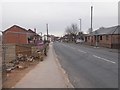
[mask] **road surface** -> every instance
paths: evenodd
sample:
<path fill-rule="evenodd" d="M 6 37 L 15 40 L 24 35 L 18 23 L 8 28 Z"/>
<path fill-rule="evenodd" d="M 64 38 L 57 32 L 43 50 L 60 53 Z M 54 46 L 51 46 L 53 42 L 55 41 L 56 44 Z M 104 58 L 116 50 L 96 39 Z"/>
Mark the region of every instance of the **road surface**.
<path fill-rule="evenodd" d="M 118 56 L 117 52 L 110 52 L 109 49 L 98 48 L 90 47 L 90 46 L 71 44 L 58 42 L 54 42 L 53 46 L 54 46 L 55 51 L 61 65 L 68 75 L 69 78 L 71 82 L 75 88 L 117 88 L 118 86 Z"/>

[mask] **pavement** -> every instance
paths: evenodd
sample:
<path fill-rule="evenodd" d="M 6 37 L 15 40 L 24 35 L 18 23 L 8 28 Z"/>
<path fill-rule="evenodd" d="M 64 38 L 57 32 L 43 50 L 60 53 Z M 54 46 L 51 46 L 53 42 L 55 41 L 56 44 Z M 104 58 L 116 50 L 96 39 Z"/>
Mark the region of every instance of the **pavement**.
<path fill-rule="evenodd" d="M 59 61 L 62 67 L 66 72 L 70 81 L 75 88 L 118 88 L 118 54 L 117 52 L 113 52 L 109 51 L 110 50 L 106 48 L 106 49 L 99 47 L 100 48 L 96 48 L 84 45 L 63 43 L 55 42 L 53 45 L 54 48 Z"/>
<path fill-rule="evenodd" d="M 64 73 L 62 68 L 61 68 L 59 63 L 54 52 L 52 45 L 52 43 L 51 43 L 49 48 L 48 55 L 44 60 L 45 61 L 40 62 L 37 66 L 24 76 L 13 88 L 67 88 L 72 87 L 72 86 L 68 79 L 67 75 L 65 75 L 65 71 Z"/>

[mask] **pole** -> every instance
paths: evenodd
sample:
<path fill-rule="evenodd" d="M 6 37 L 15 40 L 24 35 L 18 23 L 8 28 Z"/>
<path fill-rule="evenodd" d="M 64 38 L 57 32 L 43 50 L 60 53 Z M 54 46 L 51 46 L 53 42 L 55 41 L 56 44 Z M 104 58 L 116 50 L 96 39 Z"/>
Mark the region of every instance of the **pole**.
<path fill-rule="evenodd" d="M 47 34 L 47 42 L 48 40 L 48 24 L 46 24 Z"/>
<path fill-rule="evenodd" d="M 91 33 L 93 29 L 92 25 L 93 21 L 92 23 L 93 19 L 92 21 L 93 17 L 92 19 L 93 15 L 93 6 L 91 6 Z"/>
<path fill-rule="evenodd" d="M 81 40 L 81 18 L 79 19 L 80 23 L 80 29 L 79 33 L 80 37 L 79 37 Z"/>
<path fill-rule="evenodd" d="M 80 33 L 81 31 L 81 18 L 79 19 L 80 21 Z"/>

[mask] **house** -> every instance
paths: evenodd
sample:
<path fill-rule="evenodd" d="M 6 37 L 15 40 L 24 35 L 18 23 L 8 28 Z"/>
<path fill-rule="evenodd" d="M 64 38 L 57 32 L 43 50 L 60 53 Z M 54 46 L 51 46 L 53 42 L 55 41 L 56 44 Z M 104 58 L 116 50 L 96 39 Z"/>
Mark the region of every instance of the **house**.
<path fill-rule="evenodd" d="M 25 29 L 19 26 L 15 25 L 13 25 L 13 26 L 9 28 L 3 32 L 3 38 L 4 44 L 28 44 L 28 39 L 27 32 L 29 32 Z"/>
<path fill-rule="evenodd" d="M 27 30 L 19 26 L 15 25 L 13 25 L 13 26 L 9 28 L 3 32 L 3 38 L 2 36 L 3 40 L 2 38 L 4 44 L 5 50 L 4 48 L 5 52 L 5 62 L 8 63 L 13 60 L 15 60 L 18 55 L 21 54 L 27 56 L 25 55 L 30 56 L 32 53 L 32 47 L 37 47 L 37 44 L 40 42 L 38 42 L 41 37 L 41 36 L 36 33 L 36 31 L 32 31 L 31 29 Z M 29 38 L 30 40 L 30 41 L 34 41 L 35 42 L 31 43 L 29 41 Z M 30 36 L 31 37 L 33 38 L 30 39 Z"/>
<path fill-rule="evenodd" d="M 96 30 L 85 36 L 85 43 L 89 45 L 98 46 L 106 47 L 111 48 L 120 48 L 120 41 L 119 43 L 120 37 L 120 26 L 118 25 L 119 26 L 107 27 L 109 28 L 102 27 Z"/>
<path fill-rule="evenodd" d="M 27 30 L 19 26 L 15 25 L 13 25 L 13 26 L 9 28 L 3 32 L 3 38 L 4 44 L 35 44 L 36 46 L 36 44 L 40 39 L 41 41 L 41 36 L 36 33 L 36 29 L 35 28 L 33 32 L 31 29 L 29 29 Z"/>
<path fill-rule="evenodd" d="M 28 31 L 29 35 L 28 33 L 28 43 L 31 44 L 36 44 L 41 41 L 42 41 L 42 36 L 40 36 L 40 35 L 36 33 L 36 29 L 34 29 L 34 31 L 30 29 Z"/>

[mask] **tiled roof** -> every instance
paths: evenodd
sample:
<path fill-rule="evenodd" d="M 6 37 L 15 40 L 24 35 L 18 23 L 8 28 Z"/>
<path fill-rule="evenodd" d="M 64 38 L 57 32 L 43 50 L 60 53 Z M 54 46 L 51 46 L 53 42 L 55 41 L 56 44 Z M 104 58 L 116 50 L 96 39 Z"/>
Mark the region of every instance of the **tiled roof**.
<path fill-rule="evenodd" d="M 97 35 L 110 34 L 120 34 L 120 26 L 118 25 L 119 26 L 115 26 L 107 28 L 100 28 L 95 31 L 92 32 L 91 35 Z"/>

